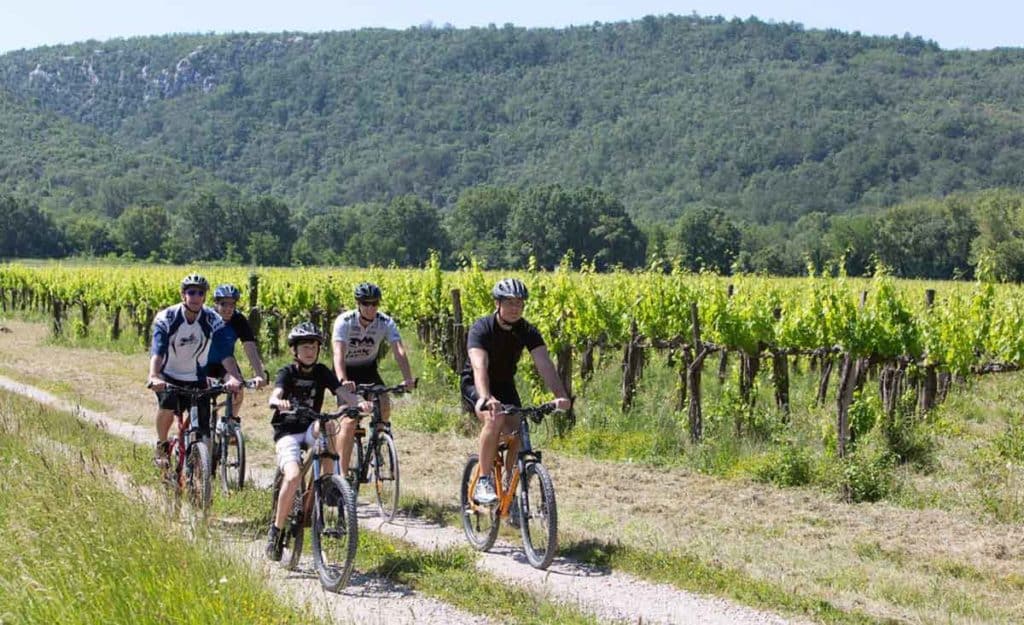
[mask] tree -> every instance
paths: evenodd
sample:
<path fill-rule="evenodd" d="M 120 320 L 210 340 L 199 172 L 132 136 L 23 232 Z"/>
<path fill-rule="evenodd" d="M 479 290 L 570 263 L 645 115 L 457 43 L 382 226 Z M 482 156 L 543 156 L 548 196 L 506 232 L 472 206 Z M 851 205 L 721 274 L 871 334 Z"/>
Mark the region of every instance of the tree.
<path fill-rule="evenodd" d="M 484 267 L 501 267 L 505 262 L 506 235 L 508 219 L 518 198 L 517 192 L 510 188 L 481 186 L 468 189 L 461 193 L 454 207 L 445 220 L 444 226 L 456 254 L 475 257 Z"/>
<path fill-rule="evenodd" d="M 49 257 L 64 255 L 64 242 L 60 232 L 49 215 L 43 212 L 35 205 L 10 195 L 0 195 L 0 257 Z"/>
<path fill-rule="evenodd" d="M 623 205 L 611 195 L 589 187 L 575 190 L 569 190 L 557 185 L 531 188 L 520 196 L 509 218 L 507 234 L 509 263 L 514 266 L 524 266 L 532 254 L 541 267 L 550 268 L 557 266 L 563 256 L 571 249 L 579 260 L 590 259 L 601 269 L 620 264 L 629 267 L 641 266 L 644 261 L 645 242 L 642 234 L 625 212 Z"/>
<path fill-rule="evenodd" d="M 737 226 L 719 209 L 701 205 L 687 210 L 677 221 L 675 233 L 675 241 L 678 255 L 683 266 L 692 271 L 710 269 L 720 273 L 728 273 L 740 249 L 741 233 Z"/>
<path fill-rule="evenodd" d="M 161 206 L 133 206 L 124 210 L 114 223 L 112 230 L 112 237 L 118 249 L 123 252 L 127 252 L 137 258 L 147 258 L 156 256 L 160 254 L 170 230 L 169 224 L 170 220 L 167 211 Z"/>

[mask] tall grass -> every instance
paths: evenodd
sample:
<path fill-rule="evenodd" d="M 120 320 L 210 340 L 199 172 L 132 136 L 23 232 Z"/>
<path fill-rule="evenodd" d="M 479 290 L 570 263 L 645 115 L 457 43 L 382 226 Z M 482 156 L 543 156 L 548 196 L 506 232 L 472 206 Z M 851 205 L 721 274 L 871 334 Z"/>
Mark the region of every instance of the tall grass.
<path fill-rule="evenodd" d="M 309 615 L 284 607 L 251 571 L 221 552 L 187 540 L 164 521 L 114 488 L 100 466 L 82 458 L 67 457 L 42 444 L 30 428 L 20 427 L 29 416 L 6 394 L 0 392 L 0 536 L 0 607 L 0 623 L 54 623 L 92 625 L 96 623 L 168 624 L 269 624 L 318 621 Z"/>

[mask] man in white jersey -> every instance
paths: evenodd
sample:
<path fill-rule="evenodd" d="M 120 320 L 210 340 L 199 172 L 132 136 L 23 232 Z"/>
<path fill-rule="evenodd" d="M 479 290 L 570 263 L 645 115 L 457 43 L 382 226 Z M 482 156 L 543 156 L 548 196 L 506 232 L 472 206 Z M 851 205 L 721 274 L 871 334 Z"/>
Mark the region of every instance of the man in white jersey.
<path fill-rule="evenodd" d="M 398 328 L 392 318 L 378 310 L 382 294 L 378 286 L 371 283 L 361 283 L 354 289 L 357 308 L 343 312 L 334 320 L 332 336 L 334 370 L 340 382 L 350 391 L 354 391 L 358 384 L 384 384 L 378 370 L 378 357 L 382 344 L 387 341 L 404 378 L 405 387 L 411 390 L 416 384 Z M 355 428 L 355 419 L 343 418 L 341 425 L 343 440 L 341 451 L 342 466 L 348 468 Z M 381 396 L 382 420 L 389 423 L 390 405 L 388 396 Z"/>
<path fill-rule="evenodd" d="M 217 312 L 204 306 L 205 297 L 209 287 L 208 281 L 200 274 L 190 274 L 183 279 L 180 286 L 181 302 L 158 313 L 154 322 L 148 386 L 157 393 L 158 403 L 156 418 L 157 441 L 153 461 L 160 467 L 168 466 L 168 448 L 167 438 L 176 410 L 188 410 L 190 401 L 166 390 L 166 383 L 189 388 L 206 388 L 206 368 L 209 363 L 220 363 L 228 373 L 224 385 L 235 392 L 241 387 L 241 374 L 232 353 L 234 335 Z M 209 435 L 210 404 L 207 400 L 199 403 L 199 425 L 201 436 Z"/>

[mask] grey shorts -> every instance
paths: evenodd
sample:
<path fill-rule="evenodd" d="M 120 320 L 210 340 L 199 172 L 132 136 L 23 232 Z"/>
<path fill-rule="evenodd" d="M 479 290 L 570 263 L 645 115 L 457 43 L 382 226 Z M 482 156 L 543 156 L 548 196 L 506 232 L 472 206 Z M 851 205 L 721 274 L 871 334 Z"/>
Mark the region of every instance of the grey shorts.
<path fill-rule="evenodd" d="M 301 463 L 301 456 L 303 448 L 307 448 L 313 445 L 314 441 L 314 431 L 315 423 L 311 423 L 304 433 L 292 434 L 286 435 L 277 440 L 275 444 L 277 463 L 278 468 L 283 471 L 289 462 Z"/>

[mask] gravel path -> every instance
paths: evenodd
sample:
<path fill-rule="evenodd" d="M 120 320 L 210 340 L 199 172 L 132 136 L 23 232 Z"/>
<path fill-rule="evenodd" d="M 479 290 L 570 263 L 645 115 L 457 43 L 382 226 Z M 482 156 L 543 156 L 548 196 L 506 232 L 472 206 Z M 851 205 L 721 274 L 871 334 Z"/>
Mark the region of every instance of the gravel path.
<path fill-rule="evenodd" d="M 539 571 L 529 565 L 518 546 L 500 541 L 489 553 L 482 553 L 477 565 L 483 570 L 553 600 L 573 604 L 605 621 L 649 624 L 778 625 L 803 623 L 719 599 L 689 593 L 664 584 L 646 582 L 630 575 L 558 558 L 547 571 Z M 263 564 L 268 575 L 280 583 L 274 587 L 287 588 L 293 601 L 318 603 L 325 598 L 340 604 L 331 608 L 332 617 L 365 622 L 414 623 L 420 625 L 487 622 L 378 578 L 355 575 L 351 586 L 338 596 L 322 592 L 315 578 L 310 576 L 311 566 L 305 562 L 297 573 L 289 573 L 278 567 Z M 399 517 L 392 523 L 381 523 L 365 504 L 360 511 L 360 528 L 400 538 L 427 550 L 466 544 L 461 528 L 442 527 L 417 518 Z M 132 425 L 80 407 L 37 388 L 0 376 L 0 387 L 57 408 L 72 411 L 81 418 L 99 425 L 118 435 L 143 444 L 152 444 L 152 427 Z M 245 544 L 249 561 L 263 562 L 259 543 Z M 257 483 L 270 484 L 270 470 L 253 469 Z"/>

